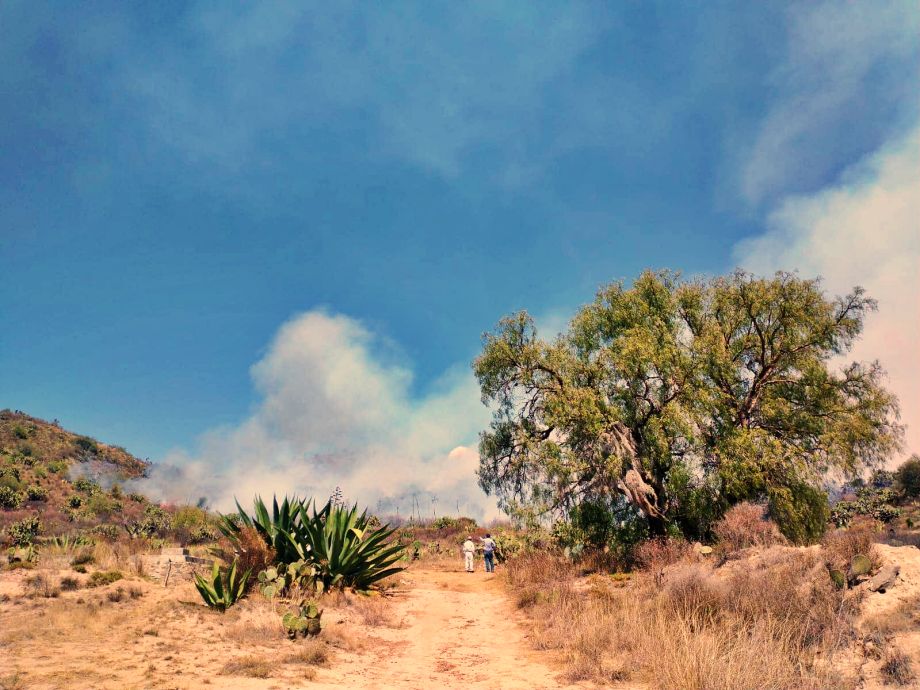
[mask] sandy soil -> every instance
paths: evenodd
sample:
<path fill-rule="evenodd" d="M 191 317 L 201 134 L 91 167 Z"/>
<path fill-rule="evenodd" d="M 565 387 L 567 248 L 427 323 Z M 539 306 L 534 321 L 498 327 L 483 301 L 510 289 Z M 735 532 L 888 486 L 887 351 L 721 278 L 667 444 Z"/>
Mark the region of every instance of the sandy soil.
<path fill-rule="evenodd" d="M 522 632 L 518 614 L 510 604 L 497 577 L 480 573 L 428 571 L 412 571 L 407 577 L 409 588 L 397 607 L 403 626 L 388 632 L 393 647 L 370 664 L 363 658 L 336 668 L 327 681 L 313 687 L 391 688 L 492 688 L 534 690 L 571 687 L 556 680 L 556 673 L 538 653 L 532 651 Z"/>
<path fill-rule="evenodd" d="M 505 594 L 498 575 L 415 569 L 404 574 L 394 595 L 375 601 L 352 596 L 326 608 L 322 641 L 291 642 L 284 638 L 271 605 L 257 596 L 222 616 L 204 608 L 190 584 L 167 590 L 139 577 L 104 587 L 63 593 L 55 599 L 23 597 L 23 579 L 38 571 L 0 573 L 0 687 L 4 690 L 68 688 L 123 689 L 272 688 L 477 688 L 530 689 L 576 687 L 559 682 L 550 658 L 531 649 L 516 611 Z M 318 645 L 328 651 L 328 661 L 304 661 L 303 655 Z M 243 671 L 228 671 L 227 663 L 242 659 Z M 110 601 L 110 595 L 121 586 L 124 596 L 121 601 Z M 73 573 L 48 571 L 52 578 Z"/>

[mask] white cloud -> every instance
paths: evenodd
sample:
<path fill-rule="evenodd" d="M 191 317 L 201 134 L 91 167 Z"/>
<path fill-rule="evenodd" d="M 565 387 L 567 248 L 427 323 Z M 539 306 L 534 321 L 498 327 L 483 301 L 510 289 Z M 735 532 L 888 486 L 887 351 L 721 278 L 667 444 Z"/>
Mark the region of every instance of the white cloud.
<path fill-rule="evenodd" d="M 773 104 L 765 116 L 749 150 L 745 151 L 740 182 L 742 194 L 749 202 L 756 203 L 788 190 L 792 180 L 809 188 L 835 170 L 840 160 L 859 148 L 873 128 L 855 131 L 849 124 L 854 114 L 877 112 L 866 108 L 885 108 L 887 104 L 915 105 L 910 97 L 916 90 L 918 77 L 917 60 L 920 19 L 915 3 L 897 0 L 870 3 L 840 2 L 807 3 L 793 6 L 789 13 L 788 50 L 785 61 L 769 76 L 765 89 Z M 869 141 L 870 151 L 879 141 Z"/>
<path fill-rule="evenodd" d="M 769 217 L 767 233 L 739 244 L 734 253 L 740 264 L 762 274 L 778 269 L 798 269 L 804 276 L 821 275 L 828 290 L 837 293 L 846 292 L 855 285 L 862 285 L 879 303 L 879 312 L 869 317 L 864 335 L 853 353 L 859 359 L 879 359 L 889 372 L 889 384 L 901 400 L 902 419 L 907 425 L 907 452 L 920 452 L 920 127 L 906 138 L 892 144 L 843 175 L 839 183 L 813 195 L 788 198 Z"/>
<path fill-rule="evenodd" d="M 489 411 L 480 403 L 478 386 L 467 366 L 448 371 L 425 396 L 415 397 L 411 391 L 412 375 L 406 368 L 389 362 L 381 351 L 382 342 L 354 319 L 312 310 L 283 324 L 262 359 L 252 367 L 252 376 L 262 400 L 254 412 L 237 426 L 210 430 L 201 436 L 195 450 L 170 453 L 148 482 L 166 500 L 194 500 L 203 494 L 218 509 L 231 509 L 234 495 L 246 504 L 253 495 L 296 494 L 326 498 L 338 484 L 348 498 L 375 508 L 409 514 L 415 493 L 423 515 L 462 512 L 485 520 L 499 515 L 494 503 L 477 487 L 475 471 L 478 466 L 477 434 L 489 421 Z"/>

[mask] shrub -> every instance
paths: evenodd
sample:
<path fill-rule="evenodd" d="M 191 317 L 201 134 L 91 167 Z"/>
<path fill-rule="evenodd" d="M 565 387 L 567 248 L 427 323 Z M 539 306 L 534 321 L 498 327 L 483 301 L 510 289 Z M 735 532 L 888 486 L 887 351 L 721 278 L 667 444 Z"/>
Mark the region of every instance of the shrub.
<path fill-rule="evenodd" d="M 895 475 L 896 484 L 901 491 L 908 497 L 915 497 L 920 496 L 920 456 L 914 454 L 910 458 L 897 468 Z"/>
<path fill-rule="evenodd" d="M 766 546 L 781 543 L 785 541 L 774 523 L 767 518 L 763 506 L 745 502 L 732 507 L 713 527 L 713 531 L 722 549 L 727 553 L 735 552 L 753 546 Z"/>
<path fill-rule="evenodd" d="M 83 549 L 76 554 L 75 554 L 71 561 L 71 566 L 78 566 L 95 563 L 95 557 L 91 549 Z"/>
<path fill-rule="evenodd" d="M 101 491 L 99 484 L 93 480 L 86 477 L 79 477 L 73 481 L 73 487 L 75 490 L 88 495 L 92 495 Z"/>
<path fill-rule="evenodd" d="M 42 524 L 38 515 L 33 515 L 11 524 L 8 530 L 9 536 L 14 545 L 20 546 L 24 546 L 32 543 L 37 535 L 41 533 L 42 529 Z"/>
<path fill-rule="evenodd" d="M 33 484 L 25 490 L 29 501 L 47 501 L 49 493 L 47 489 L 41 485 Z"/>
<path fill-rule="evenodd" d="M 123 575 L 120 571 L 114 570 L 112 571 L 96 571 L 91 574 L 88 583 L 88 587 L 97 587 L 111 584 L 119 580 L 123 579 Z"/>
<path fill-rule="evenodd" d="M 125 597 L 125 591 L 121 586 L 109 591 L 106 596 L 109 602 L 116 603 L 122 601 Z"/>
<path fill-rule="evenodd" d="M 78 579 L 71 576 L 65 576 L 61 578 L 60 585 L 61 591 L 74 591 L 80 588 L 80 583 Z"/>
<path fill-rule="evenodd" d="M 671 565 L 687 558 L 692 552 L 692 547 L 687 541 L 677 538 L 660 538 L 648 540 L 639 544 L 634 550 L 634 559 L 639 567 L 656 573 Z"/>
<path fill-rule="evenodd" d="M 915 675 L 912 668 L 910 657 L 899 650 L 894 650 L 887 653 L 880 669 L 883 678 L 890 684 L 902 686 L 906 686 L 912 683 L 915 679 Z"/>
<path fill-rule="evenodd" d="M 99 450 L 97 442 L 92 438 L 84 436 L 80 436 L 74 439 L 74 443 L 75 447 L 82 451 L 95 454 Z"/>
<path fill-rule="evenodd" d="M 804 483 L 799 483 L 788 486 L 774 486 L 769 488 L 769 514 L 785 537 L 795 544 L 811 544 L 820 540 L 826 530 L 830 515 L 826 492 Z"/>
<path fill-rule="evenodd" d="M 871 519 L 859 518 L 851 522 L 849 528 L 839 528 L 825 535 L 823 542 L 830 567 L 845 572 L 855 556 L 861 554 L 867 556 L 877 566 L 878 557 L 874 544 L 879 531 L 879 524 Z"/>
<path fill-rule="evenodd" d="M 29 438 L 29 432 L 25 428 L 20 425 L 16 425 L 13 430 L 15 437 L 23 440 Z"/>
<path fill-rule="evenodd" d="M 120 534 L 118 527 L 112 524 L 101 524 L 93 527 L 90 531 L 92 534 L 97 535 L 108 541 L 116 541 Z"/>
<path fill-rule="evenodd" d="M 54 474 L 60 473 L 66 470 L 68 466 L 66 462 L 59 460 L 49 462 L 46 466 L 48 471 Z"/>
<path fill-rule="evenodd" d="M 22 493 L 7 486 L 0 486 L 0 509 L 11 510 L 18 508 L 22 504 L 24 497 Z"/>
<path fill-rule="evenodd" d="M 854 517 L 866 517 L 886 523 L 892 521 L 900 515 L 900 510 L 892 504 L 896 501 L 895 491 L 890 488 L 879 488 L 871 485 L 857 488 L 855 500 L 841 500 L 836 503 L 831 512 L 831 518 L 836 526 L 845 527 Z"/>
<path fill-rule="evenodd" d="M 47 574 L 42 573 L 38 573 L 27 578 L 23 581 L 23 585 L 27 592 L 28 596 L 39 596 L 47 598 L 57 598 L 60 594 L 60 588 L 55 585 Z"/>
<path fill-rule="evenodd" d="M 83 505 L 83 500 L 81 496 L 74 494 L 69 497 L 68 502 L 68 506 L 75 509 L 79 508 Z"/>

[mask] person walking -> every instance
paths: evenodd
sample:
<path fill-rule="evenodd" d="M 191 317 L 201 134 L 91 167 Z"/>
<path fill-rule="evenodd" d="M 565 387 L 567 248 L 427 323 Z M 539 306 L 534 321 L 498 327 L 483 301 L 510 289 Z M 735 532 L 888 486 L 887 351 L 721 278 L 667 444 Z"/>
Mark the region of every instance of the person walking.
<path fill-rule="evenodd" d="M 464 560 L 466 572 L 474 573 L 474 556 L 476 547 L 470 534 L 463 543 L 462 548 L 462 552 L 464 556 Z"/>
<path fill-rule="evenodd" d="M 488 533 L 481 540 L 483 550 L 485 565 L 485 571 L 488 573 L 494 573 L 495 564 L 494 563 L 495 552 L 497 548 L 496 542 L 492 539 L 490 534 Z"/>

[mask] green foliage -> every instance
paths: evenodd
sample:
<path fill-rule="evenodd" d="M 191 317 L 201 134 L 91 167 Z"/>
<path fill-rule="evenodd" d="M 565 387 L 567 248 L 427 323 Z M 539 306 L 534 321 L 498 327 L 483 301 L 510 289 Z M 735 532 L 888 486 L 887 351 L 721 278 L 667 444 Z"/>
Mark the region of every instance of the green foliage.
<path fill-rule="evenodd" d="M 54 474 L 58 474 L 67 470 L 68 465 L 65 461 L 61 460 L 55 460 L 48 462 L 46 466 L 48 471 Z"/>
<path fill-rule="evenodd" d="M 223 612 L 242 598 L 245 592 L 246 585 L 250 575 L 250 571 L 246 571 L 240 578 L 237 574 L 237 562 L 235 561 L 223 576 L 218 565 L 214 564 L 210 580 L 205 579 L 196 573 L 195 578 L 195 585 L 206 605 L 210 608 Z"/>
<path fill-rule="evenodd" d="M 122 579 L 123 579 L 123 574 L 119 571 L 113 570 L 111 571 L 96 571 L 91 574 L 88 583 L 88 587 L 95 587 L 106 586 Z"/>
<path fill-rule="evenodd" d="M 913 498 L 920 496 L 920 456 L 915 454 L 898 467 L 895 473 L 896 484 L 900 490 L 907 496 Z"/>
<path fill-rule="evenodd" d="M 95 454 L 99 452 L 98 444 L 94 439 L 84 436 L 80 436 L 74 439 L 74 446 L 81 451 Z"/>
<path fill-rule="evenodd" d="M 26 494 L 29 501 L 47 501 L 49 493 L 47 489 L 40 485 L 34 484 L 27 487 Z"/>
<path fill-rule="evenodd" d="M 159 506 L 152 504 L 148 504 L 141 519 L 125 524 L 124 526 L 129 535 L 133 537 L 151 537 L 165 534 L 171 527 L 172 523 L 172 519 L 168 512 Z"/>
<path fill-rule="evenodd" d="M 30 566 L 38 562 L 39 555 L 33 544 L 27 544 L 25 545 L 11 548 L 7 550 L 7 556 L 8 564 L 12 566 L 21 566 L 25 565 Z"/>
<path fill-rule="evenodd" d="M 91 533 L 96 535 L 108 541 L 116 541 L 120 535 L 118 527 L 113 524 L 100 524 L 95 526 L 91 529 Z"/>
<path fill-rule="evenodd" d="M 286 612 L 282 618 L 282 624 L 286 631 L 290 639 L 295 639 L 299 636 L 305 637 L 309 635 L 317 635 L 321 630 L 321 618 L 323 610 L 318 608 L 315 603 L 311 602 L 301 601 L 296 612 Z"/>
<path fill-rule="evenodd" d="M 238 512 L 222 516 L 218 525 L 219 529 L 231 542 L 238 551 L 239 547 L 239 534 L 242 527 L 250 527 L 255 529 L 275 552 L 280 563 L 292 563 L 302 558 L 287 536 L 294 532 L 298 521 L 300 508 L 304 503 L 303 499 L 285 497 L 280 505 L 274 496 L 271 514 L 260 496 L 254 498 L 254 513 L 251 517 L 236 501 Z"/>
<path fill-rule="evenodd" d="M 81 507 L 83 503 L 83 498 L 76 494 L 74 494 L 69 497 L 68 502 L 68 506 L 72 508 L 76 509 Z"/>
<path fill-rule="evenodd" d="M 454 518 L 449 516 L 442 516 L 437 518 L 433 521 L 431 526 L 435 529 L 455 529 L 463 531 L 469 531 L 477 528 L 477 524 L 475 520 L 465 517 Z"/>
<path fill-rule="evenodd" d="M 13 523 L 9 526 L 8 531 L 9 538 L 15 546 L 24 546 L 33 543 L 35 539 L 41 532 L 43 527 L 40 519 L 36 514 Z"/>
<path fill-rule="evenodd" d="M 30 434 L 25 428 L 20 425 L 16 425 L 13 430 L 15 437 L 23 440 L 29 438 Z"/>
<path fill-rule="evenodd" d="M 12 510 L 17 508 L 22 504 L 24 497 L 22 493 L 7 486 L 0 486 L 0 509 L 7 510 Z"/>
<path fill-rule="evenodd" d="M 308 501 L 299 505 L 299 518 L 292 532 L 286 532 L 287 538 L 301 559 L 311 564 L 315 569 L 317 582 L 322 583 L 323 589 L 351 587 L 364 591 L 379 581 L 404 569 L 392 566 L 403 556 L 403 546 L 390 540 L 395 530 L 385 527 L 369 528 L 366 511 L 359 515 L 357 505 L 349 508 L 329 502 L 319 511 L 309 509 Z"/>
<path fill-rule="evenodd" d="M 92 494 L 87 498 L 83 504 L 83 509 L 88 515 L 100 517 L 107 517 L 122 510 L 122 505 L 120 501 L 115 500 L 108 495 L 100 491 Z"/>
<path fill-rule="evenodd" d="M 294 588 L 304 591 L 315 590 L 320 593 L 323 591 L 323 585 L 316 577 L 316 569 L 310 564 L 302 560 L 287 564 L 283 563 L 268 568 L 260 572 L 257 577 L 260 592 L 268 598 L 289 595 Z"/>
<path fill-rule="evenodd" d="M 402 570 L 392 565 L 402 557 L 403 546 L 390 540 L 394 531 L 386 526 L 373 527 L 367 513 L 358 514 L 356 505 L 349 509 L 329 501 L 318 511 L 309 499 L 285 498 L 281 504 L 273 497 L 272 512 L 268 510 L 261 497 L 254 500 L 255 512 L 251 517 L 237 504 L 239 513 L 222 516 L 220 528 L 238 550 L 240 528 L 245 526 L 254 528 L 275 551 L 278 562 L 285 565 L 303 562 L 312 568 L 315 586 L 320 589 L 352 587 L 366 590 L 371 584 Z"/>
<path fill-rule="evenodd" d="M 830 514 L 826 493 L 805 483 L 800 483 L 789 486 L 777 485 L 770 486 L 768 490 L 768 509 L 770 515 L 783 535 L 795 544 L 813 544 L 820 540 L 826 530 Z"/>
<path fill-rule="evenodd" d="M 93 480 L 86 477 L 79 477 L 73 481 L 73 487 L 75 490 L 90 496 L 94 495 L 102 491 L 98 483 Z"/>
<path fill-rule="evenodd" d="M 865 554 L 857 554 L 852 558 L 848 572 L 848 580 L 852 582 L 856 580 L 856 578 L 869 574 L 872 568 L 872 562 Z"/>
<path fill-rule="evenodd" d="M 874 304 L 858 287 L 849 296 L 827 299 L 819 282 L 783 272 L 764 280 L 742 272 L 707 280 L 684 281 L 674 274 L 645 272 L 628 289 L 621 284 L 607 286 L 574 317 L 568 330 L 552 341 L 539 339 L 532 318 L 524 312 L 503 319 L 493 333 L 485 335 L 483 351 L 473 364 L 484 401 L 496 409 L 490 429 L 481 435 L 479 479 L 483 489 L 499 498 L 500 505 L 514 516 L 533 519 L 545 514 L 571 521 L 580 504 L 603 501 L 615 491 L 638 510 L 652 534 L 666 534 L 672 526 L 689 536 L 702 536 L 730 505 L 770 497 L 788 532 L 801 541 L 813 540 L 824 511 L 814 488 L 829 468 L 851 474 L 886 460 L 903 433 L 896 421 L 897 401 L 882 385 L 884 373 L 877 364 L 832 365 L 850 350 Z"/>
<path fill-rule="evenodd" d="M 865 516 L 886 523 L 890 522 L 900 516 L 900 509 L 893 505 L 897 499 L 895 492 L 889 488 L 878 488 L 872 484 L 856 489 L 856 500 L 841 500 L 834 505 L 831 511 L 831 519 L 837 527 L 847 527 L 855 516 Z"/>

